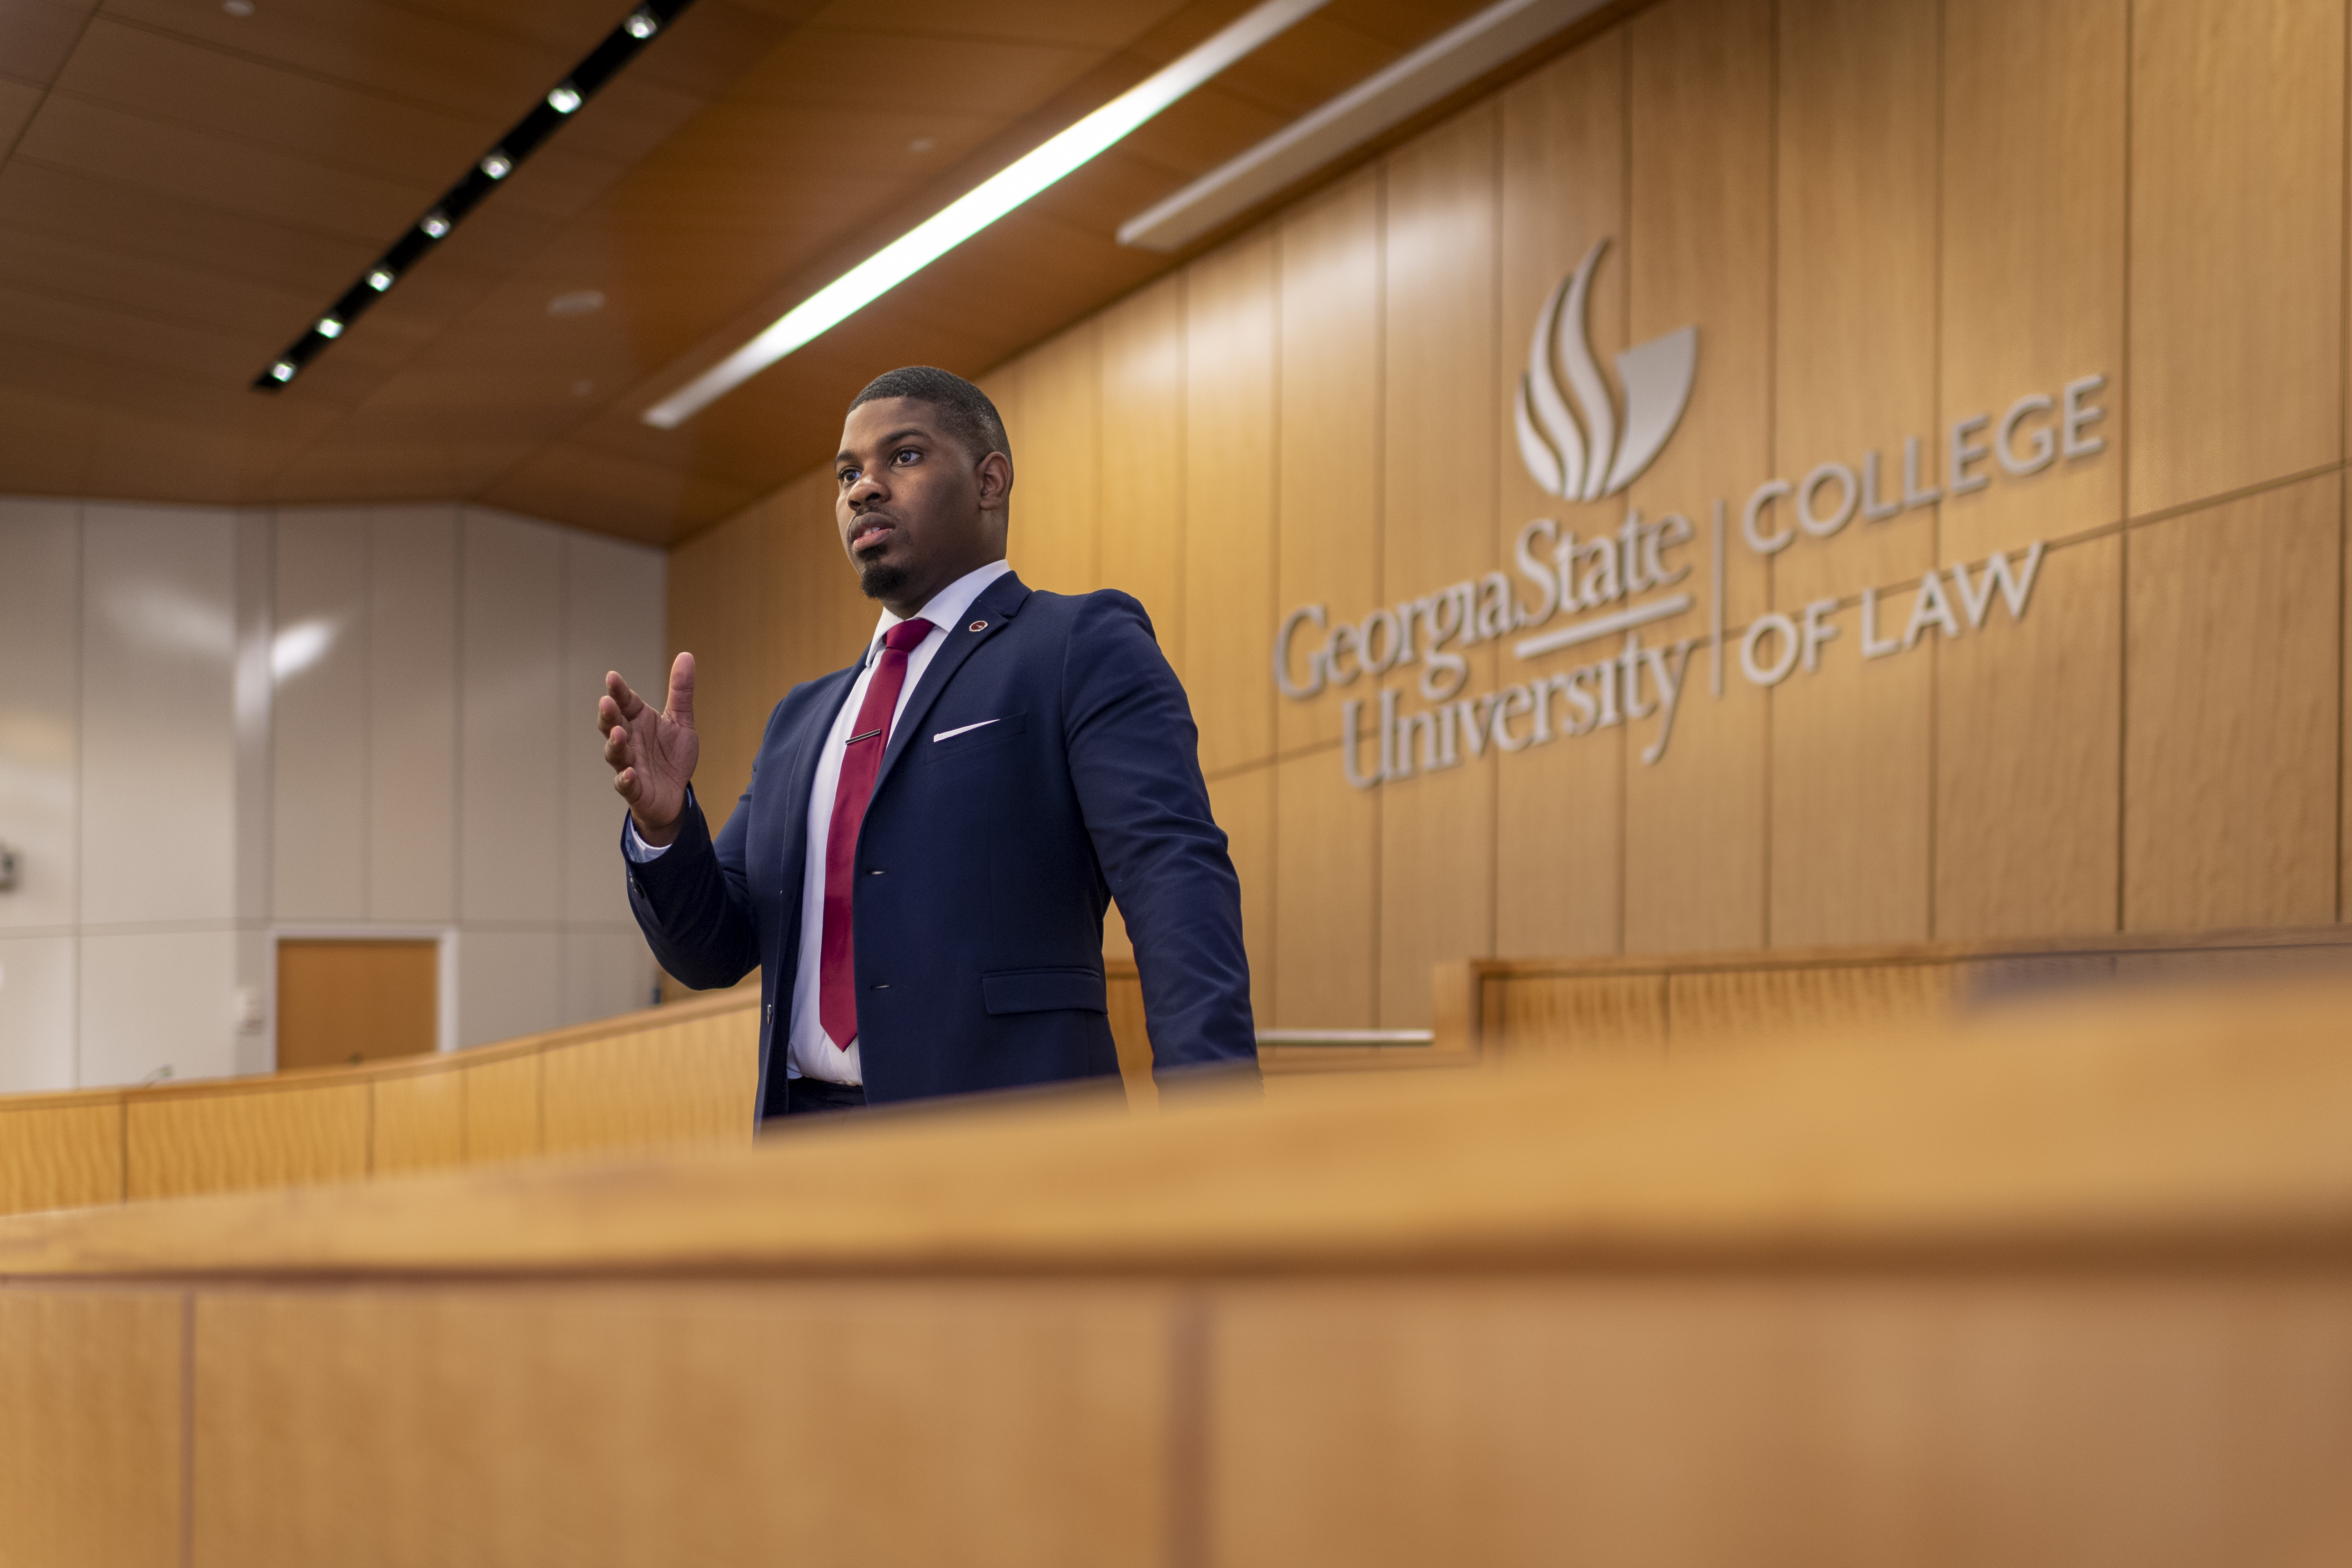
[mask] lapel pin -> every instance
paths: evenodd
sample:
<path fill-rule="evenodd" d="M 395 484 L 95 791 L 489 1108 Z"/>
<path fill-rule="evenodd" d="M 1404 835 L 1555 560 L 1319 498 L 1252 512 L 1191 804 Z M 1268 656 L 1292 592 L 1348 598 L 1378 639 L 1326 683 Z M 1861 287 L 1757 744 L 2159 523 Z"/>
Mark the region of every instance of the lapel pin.
<path fill-rule="evenodd" d="M 989 623 L 985 619 L 973 621 L 968 628 L 970 632 L 978 633 L 985 630 Z"/>

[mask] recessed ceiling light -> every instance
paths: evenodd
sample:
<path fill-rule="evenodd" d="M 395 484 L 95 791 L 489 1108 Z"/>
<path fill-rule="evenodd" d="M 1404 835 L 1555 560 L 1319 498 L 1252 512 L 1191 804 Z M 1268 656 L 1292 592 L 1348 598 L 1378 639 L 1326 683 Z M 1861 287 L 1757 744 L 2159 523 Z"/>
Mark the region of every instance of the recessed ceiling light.
<path fill-rule="evenodd" d="M 572 383 L 571 391 L 573 395 L 584 397 L 592 395 L 594 389 L 594 384 L 588 380 L 579 380 Z"/>
<path fill-rule="evenodd" d="M 908 142 L 908 151 L 911 153 L 919 154 L 927 153 L 932 150 L 936 144 L 934 137 L 924 136 L 916 138 Z"/>
<path fill-rule="evenodd" d="M 578 316 L 594 312 L 605 303 L 605 296 L 600 291 L 589 289 L 566 292 L 549 300 L 547 310 L 550 314 L 559 316 Z"/>
<path fill-rule="evenodd" d="M 223 0 L 223 10 L 230 16 L 240 17 L 251 16 L 255 11 L 254 0 Z"/>
<path fill-rule="evenodd" d="M 639 0 L 630 11 L 437 200 L 413 226 L 404 231 L 373 263 L 251 384 L 257 390 L 274 391 L 290 380 L 394 285 L 404 279 L 424 257 L 645 47 L 645 43 L 687 9 L 693 0 Z M 223 0 L 230 13 L 249 15 L 257 0 Z M 585 313 L 603 302 L 599 295 L 592 302 L 576 302 L 556 313 Z"/>
<path fill-rule="evenodd" d="M 1032 151 L 795 306 L 731 354 L 640 416 L 645 423 L 672 429 L 713 401 L 814 338 L 1106 150 L 1218 73 L 1325 5 L 1328 0 L 1265 0 L 1202 44 Z"/>

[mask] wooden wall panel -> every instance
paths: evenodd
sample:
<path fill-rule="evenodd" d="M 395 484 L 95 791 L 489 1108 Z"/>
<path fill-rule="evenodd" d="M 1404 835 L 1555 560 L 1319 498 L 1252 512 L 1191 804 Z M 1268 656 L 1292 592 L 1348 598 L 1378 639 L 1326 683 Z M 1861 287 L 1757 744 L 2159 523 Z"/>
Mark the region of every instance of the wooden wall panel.
<path fill-rule="evenodd" d="M 1125 973 L 1114 973 L 1108 976 L 1107 990 L 1109 1019 L 1118 1056 L 1123 1087 L 1129 1108 L 1139 1112 L 1157 1111 L 1158 1092 L 1152 1075 L 1152 1056 L 1142 999 L 1140 979 L 1130 971 Z"/>
<path fill-rule="evenodd" d="M 1087 593 L 1102 584 L 1099 540 L 1100 495 L 1101 331 L 1098 321 L 1091 319 L 1024 355 L 1020 429 L 1007 431 L 1013 440 L 1016 480 L 1008 538 L 1008 558 L 1024 583 L 1034 588 L 1066 594 Z"/>
<path fill-rule="evenodd" d="M 1854 652 L 1857 611 L 1845 611 L 1841 641 L 1826 647 L 1817 673 L 1794 675 L 1771 691 L 1769 941 L 1775 946 L 1923 940 L 1928 934 L 1931 779 L 1929 763 L 1936 646 L 1868 662 Z M 1906 592 L 1881 601 L 1907 617 L 1913 596 Z"/>
<path fill-rule="evenodd" d="M 379 1175 L 460 1165 L 467 1163 L 467 1105 L 468 1071 L 453 1064 L 432 1071 L 381 1079 L 373 1084 L 370 1173 Z"/>
<path fill-rule="evenodd" d="M 425 1563 L 748 1563 L 786 1555 L 805 1563 L 954 1563 L 1083 1567 L 1155 1559 L 1164 1537 L 1167 1307 L 1148 1287 L 971 1283 L 953 1286 L 827 1285 L 629 1289 L 257 1292 L 207 1297 L 198 1303 L 194 1470 L 199 1496 L 191 1562 L 202 1568 Z M 889 1507 L 841 1506 L 871 1491 L 876 1476 L 891 1476 Z M 797 1355 L 789 1347 L 823 1342 L 825 1354 Z"/>
<path fill-rule="evenodd" d="M 2345 8 L 2333 1 L 2136 0 L 2132 24 L 2130 510 L 2141 516 L 2339 460 L 2343 455 Z"/>
<path fill-rule="evenodd" d="M 1584 505 L 1545 493 L 1528 476 L 1518 453 L 1510 407 L 1530 360 L 1532 330 L 1550 295 L 1597 242 L 1609 245 L 1593 281 L 1586 325 L 1595 357 L 1610 365 L 1626 342 L 1626 277 L 1636 262 L 1626 241 L 1626 48 L 1623 29 L 1612 29 L 1511 87 L 1499 99 L 1499 348 L 1485 440 L 1494 458 L 1500 507 L 1491 566 L 1501 565 L 1520 596 L 1532 593 L 1512 563 L 1517 532 L 1530 518 L 1553 517 L 1561 528 L 1587 537 L 1613 531 L 1624 518 L 1623 497 Z M 1494 951 L 1505 955 L 1591 954 L 1620 950 L 1627 730 L 1614 727 L 1539 746 L 1492 763 L 1496 793 Z M 1498 680 L 1549 676 L 1607 648 L 1588 644 L 1527 666 L 1495 650 Z"/>
<path fill-rule="evenodd" d="M 2346 1287 L 2334 1277 L 2214 1281 L 2187 1273 L 2105 1279 L 1714 1279 L 1701 1290 L 1642 1280 L 1427 1282 L 1373 1295 L 1342 1284 L 1275 1284 L 1219 1291 L 1212 1394 L 1212 1562 L 1238 1568 L 1319 1561 L 1354 1564 L 1941 1561 L 2055 1568 L 2116 1552 L 2152 1563 L 2323 1561 L 2346 1538 L 2331 1476 L 2352 1459 L 2352 1337 L 2345 1327 Z"/>
<path fill-rule="evenodd" d="M 134 1100 L 128 1108 L 126 1198 L 142 1199 L 362 1180 L 368 1174 L 370 1086 L 361 1082 L 312 1086 L 285 1085 Z"/>
<path fill-rule="evenodd" d="M 1496 413 L 1498 110 L 1490 100 L 1391 155 L 1383 220 L 1385 268 L 1382 598 L 1424 595 L 1496 568 L 1494 468 L 1466 456 L 1491 450 Z M 1429 972 L 1437 962 L 1490 953 L 1494 939 L 1496 770 L 1466 760 L 1462 765 L 1382 786 L 1380 1016 L 1381 1027 L 1426 1027 L 1430 1015 Z M 1475 697 L 1493 689 L 1496 677 L 1496 646 L 1473 648 L 1460 695 Z M 1408 712 L 1423 707 L 1418 664 L 1386 676 Z"/>
<path fill-rule="evenodd" d="M 465 1072 L 464 1121 L 466 1159 L 470 1163 L 528 1157 L 541 1152 L 541 1080 L 542 1058 L 537 1054 L 469 1066 Z"/>
<path fill-rule="evenodd" d="M 1665 0 L 1628 21 L 1628 182 L 1634 195 L 1626 226 L 1630 339 L 1641 342 L 1686 325 L 1698 327 L 1699 362 L 1690 402 L 1672 440 L 1626 495 L 1651 518 L 1681 512 L 1700 534 L 1692 560 L 1706 562 L 1716 500 L 1727 506 L 1724 625 L 1738 629 L 1768 606 L 1768 563 L 1738 542 L 1738 505 L 1771 465 L 1772 277 L 1768 266 L 1724 265 L 1726 258 L 1771 255 L 1774 110 L 1769 76 L 1755 67 L 1775 48 L 1772 7 L 1763 0 Z M 1765 939 L 1765 701 L 1742 687 L 1735 662 L 1719 700 L 1709 689 L 1706 648 L 1693 652 L 1670 749 L 1656 764 L 1643 764 L 1636 746 L 1625 754 L 1623 949 L 1637 952 L 1761 945 Z M 1694 612 L 1657 626 L 1654 642 L 1704 633 L 1709 588 L 1697 581 Z"/>
<path fill-rule="evenodd" d="M 1994 482 L 1942 504 L 1939 562 L 1972 561 L 2116 521 L 2123 513 L 2126 91 L 2127 0 L 1952 0 L 1944 14 L 1939 404 L 1945 420 L 1987 413 L 1996 425 L 2015 399 L 2035 392 L 2057 400 L 2067 382 L 2095 374 L 2107 379 L 2095 402 L 2108 412 L 2089 432 L 2105 442 L 2102 453 L 2062 459 L 2029 480 L 2011 480 L 1994 461 L 1982 465 Z M 2055 419 L 2042 416 L 2026 428 L 2051 429 Z"/>
<path fill-rule="evenodd" d="M 1814 465 L 1835 460 L 1858 469 L 1872 448 L 1899 482 L 1905 437 L 1920 437 L 1924 454 L 1936 453 L 1937 122 L 1937 0 L 1780 0 L 1774 430 L 1775 473 L 1796 485 Z M 1876 523 L 1857 518 L 1827 541 L 1801 537 L 1771 559 L 1773 605 L 1783 610 L 1913 578 L 1935 563 L 1935 511 L 1921 508 Z"/>
<path fill-rule="evenodd" d="M 0 1563 L 81 1568 L 155 1568 L 180 1561 L 184 1500 L 183 1463 L 184 1296 L 179 1291 L 100 1288 L 71 1290 L 0 1289 Z"/>
<path fill-rule="evenodd" d="M 1216 777 L 1209 784 L 1213 814 L 1228 837 L 1230 856 L 1240 881 L 1244 939 L 1251 973 L 1254 1011 L 1261 1027 L 1272 1027 L 1276 1011 L 1274 911 L 1276 880 L 1276 769 L 1269 764 Z"/>
<path fill-rule="evenodd" d="M 1160 647 L 1180 672 L 1183 669 L 1182 554 L 1184 499 L 1184 293 L 1181 276 L 1157 283 L 1115 306 L 1102 317 L 1099 554 L 1102 583 L 1138 597 L 1150 616 Z"/>
<path fill-rule="evenodd" d="M 1928 963 L 1891 963 L 1860 966 L 1683 973 L 1671 975 L 1667 988 L 1672 1041 L 1678 1046 L 1723 1039 L 1753 1039 L 1791 1030 L 1817 1033 L 1921 1024 L 1951 1010 L 1961 977 L 1954 965 Z"/>
<path fill-rule="evenodd" d="M 118 1095 L 82 1098 L 0 1111 L 0 1215 L 121 1201 L 123 1194 L 123 1110 Z"/>
<path fill-rule="evenodd" d="M 1210 773 L 1267 758 L 1274 752 L 1274 701 L 1265 650 L 1275 616 L 1277 291 L 1277 250 L 1274 233 L 1263 230 L 1202 258 L 1187 273 L 1185 376 L 1184 677 L 1201 730 L 1201 762 Z"/>
<path fill-rule="evenodd" d="M 696 1144 L 725 1145 L 748 1142 L 752 1131 L 757 1076 L 758 1013 L 747 1010 L 633 1035 L 584 1042 L 541 1054 L 541 1152 L 552 1153 Z"/>
<path fill-rule="evenodd" d="M 1281 287 L 1278 615 L 1314 604 L 1325 606 L 1327 628 L 1302 625 L 1292 666 L 1298 679 L 1328 626 L 1359 620 L 1381 603 L 1382 170 L 1375 164 L 1286 216 L 1279 227 Z M 1338 740 L 1345 700 L 1376 702 L 1375 681 L 1357 677 L 1310 700 L 1277 701 L 1277 736 L 1283 752 Z"/>
<path fill-rule="evenodd" d="M 1899 479 L 1903 439 L 1916 434 L 1934 451 L 1937 6 L 1930 0 L 1790 0 L 1780 7 L 1775 470 L 1794 484 L 1824 460 L 1859 466 L 1872 448 Z M 1787 681 L 1771 691 L 1769 938 L 1776 945 L 1924 938 L 1927 931 L 1928 758 L 1932 651 L 1864 666 L 1849 642 L 1824 658 L 1821 671 Z M 1772 602 L 1782 611 L 1916 578 L 1936 562 L 1933 510 L 1914 510 L 1880 523 L 1857 519 L 1827 541 L 1802 537 L 1772 558 Z"/>
<path fill-rule="evenodd" d="M 2321 922 L 2336 918 L 2342 479 L 2329 475 L 2134 530 L 2127 543 L 2123 924 L 2134 931 Z"/>
<path fill-rule="evenodd" d="M 1276 888 L 1272 950 L 1276 984 L 1274 1026 L 1287 1028 L 1370 1028 L 1378 1023 L 1381 907 L 1381 793 L 1359 790 L 1348 784 L 1338 760 L 1328 752 L 1283 760 L 1276 769 Z"/>
<path fill-rule="evenodd" d="M 2042 560 L 2024 621 L 2012 622 L 1997 607 L 1983 628 L 1937 648 L 1934 933 L 1937 939 L 2008 938 L 2116 930 L 2122 717 L 2122 537 L 2111 534 L 2049 552 Z"/>
<path fill-rule="evenodd" d="M 1598 1051 L 1662 1054 L 1667 1047 L 1666 980 L 1664 975 L 1585 977 L 1559 976 L 1496 977 L 1486 982 L 1498 1009 L 1493 1023 L 1502 1030 L 1501 1058 L 1505 1060 Z"/>

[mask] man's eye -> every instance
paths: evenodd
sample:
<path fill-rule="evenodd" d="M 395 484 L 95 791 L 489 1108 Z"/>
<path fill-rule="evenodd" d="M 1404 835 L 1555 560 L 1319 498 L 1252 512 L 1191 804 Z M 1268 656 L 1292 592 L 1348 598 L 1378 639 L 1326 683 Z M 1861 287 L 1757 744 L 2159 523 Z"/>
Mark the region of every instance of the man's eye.
<path fill-rule="evenodd" d="M 910 460 L 919 460 L 920 453 L 919 448 L 900 448 L 893 456 L 894 460 L 902 463 Z"/>
<path fill-rule="evenodd" d="M 839 475 L 839 482 L 845 487 L 855 483 L 859 476 L 859 470 L 853 468 L 844 468 Z"/>

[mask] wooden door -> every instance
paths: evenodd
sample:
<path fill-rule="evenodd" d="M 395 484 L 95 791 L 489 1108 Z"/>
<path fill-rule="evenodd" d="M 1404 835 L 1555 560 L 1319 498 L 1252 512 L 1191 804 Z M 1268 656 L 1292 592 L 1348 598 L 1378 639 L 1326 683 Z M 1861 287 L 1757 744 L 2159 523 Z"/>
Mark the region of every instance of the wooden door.
<path fill-rule="evenodd" d="M 437 1044 L 437 943 L 431 941 L 282 940 L 278 948 L 278 1066 L 280 1069 L 344 1064 L 434 1051 Z"/>

